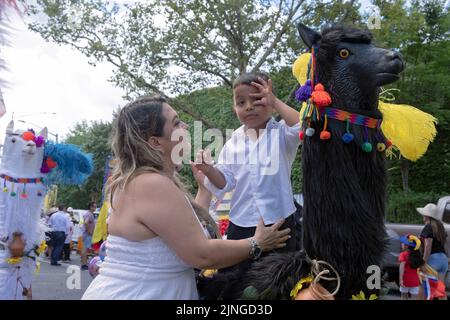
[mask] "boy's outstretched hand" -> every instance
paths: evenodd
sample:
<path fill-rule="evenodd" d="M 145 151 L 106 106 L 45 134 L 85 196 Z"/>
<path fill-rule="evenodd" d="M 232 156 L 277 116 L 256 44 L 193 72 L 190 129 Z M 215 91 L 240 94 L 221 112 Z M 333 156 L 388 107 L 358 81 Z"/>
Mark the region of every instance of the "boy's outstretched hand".
<path fill-rule="evenodd" d="M 273 87 L 271 79 L 267 81 L 259 77 L 258 78 L 259 82 L 261 83 L 253 82 L 250 84 L 259 90 L 259 92 L 257 93 L 251 93 L 250 96 L 258 99 L 254 102 L 254 106 L 261 105 L 266 107 L 275 108 L 275 104 L 276 100 L 277 99 L 273 93 Z"/>
<path fill-rule="evenodd" d="M 191 163 L 196 169 L 201 171 L 203 174 L 207 174 L 213 167 L 214 163 L 211 156 L 211 152 L 208 150 L 199 150 L 193 163 Z"/>

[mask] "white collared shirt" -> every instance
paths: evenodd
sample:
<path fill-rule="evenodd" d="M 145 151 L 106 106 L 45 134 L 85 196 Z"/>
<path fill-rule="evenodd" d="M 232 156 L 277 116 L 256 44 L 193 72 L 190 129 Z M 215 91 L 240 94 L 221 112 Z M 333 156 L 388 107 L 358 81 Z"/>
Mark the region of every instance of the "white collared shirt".
<path fill-rule="evenodd" d="M 299 135 L 300 123 L 291 127 L 287 126 L 284 120 L 278 122 L 271 118 L 257 140 L 250 138 L 251 133 L 242 126 L 233 132 L 232 136 L 226 143 L 219 155 L 218 162 L 215 167 L 223 173 L 226 183 L 224 189 L 219 189 L 206 178 L 204 184 L 217 198 L 221 199 L 225 193 L 235 189 L 231 201 L 230 220 L 236 225 L 243 227 L 253 227 L 257 225 L 261 216 L 266 225 L 276 223 L 279 219 L 289 217 L 296 209 L 294 205 L 292 188 L 290 180 L 291 170 L 300 142 Z"/>

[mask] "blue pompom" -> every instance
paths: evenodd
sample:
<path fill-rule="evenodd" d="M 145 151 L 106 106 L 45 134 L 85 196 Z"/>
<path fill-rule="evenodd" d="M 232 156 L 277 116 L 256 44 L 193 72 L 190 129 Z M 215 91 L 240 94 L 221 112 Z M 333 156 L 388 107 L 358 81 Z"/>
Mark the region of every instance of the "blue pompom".
<path fill-rule="evenodd" d="M 350 133 L 345 133 L 342 137 L 343 142 L 345 143 L 349 143 L 353 141 L 354 139 L 354 135 Z"/>

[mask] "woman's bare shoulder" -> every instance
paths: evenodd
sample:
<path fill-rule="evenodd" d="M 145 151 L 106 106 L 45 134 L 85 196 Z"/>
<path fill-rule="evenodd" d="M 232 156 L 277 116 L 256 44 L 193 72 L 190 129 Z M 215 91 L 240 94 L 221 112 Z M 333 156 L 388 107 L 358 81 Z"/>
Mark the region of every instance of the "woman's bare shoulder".
<path fill-rule="evenodd" d="M 133 179 L 130 183 L 128 189 L 131 192 L 136 195 L 144 195 L 152 198 L 154 197 L 167 196 L 168 194 L 181 193 L 181 192 L 175 184 L 169 177 L 156 173 L 143 173 Z"/>

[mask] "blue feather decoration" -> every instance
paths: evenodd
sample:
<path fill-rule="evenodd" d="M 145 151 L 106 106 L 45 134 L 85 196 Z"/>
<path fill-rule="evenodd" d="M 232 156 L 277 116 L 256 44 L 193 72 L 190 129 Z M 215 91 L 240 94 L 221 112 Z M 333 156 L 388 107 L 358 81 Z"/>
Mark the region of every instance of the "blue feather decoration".
<path fill-rule="evenodd" d="M 71 144 L 64 144 L 54 143 L 48 140 L 45 145 L 44 153 L 44 157 L 50 157 L 57 163 L 57 167 L 52 170 L 45 179 L 45 184 L 49 185 L 53 184 L 76 185 L 82 185 L 92 173 L 94 167 L 92 157 L 92 155 L 82 152 L 78 146 Z"/>

